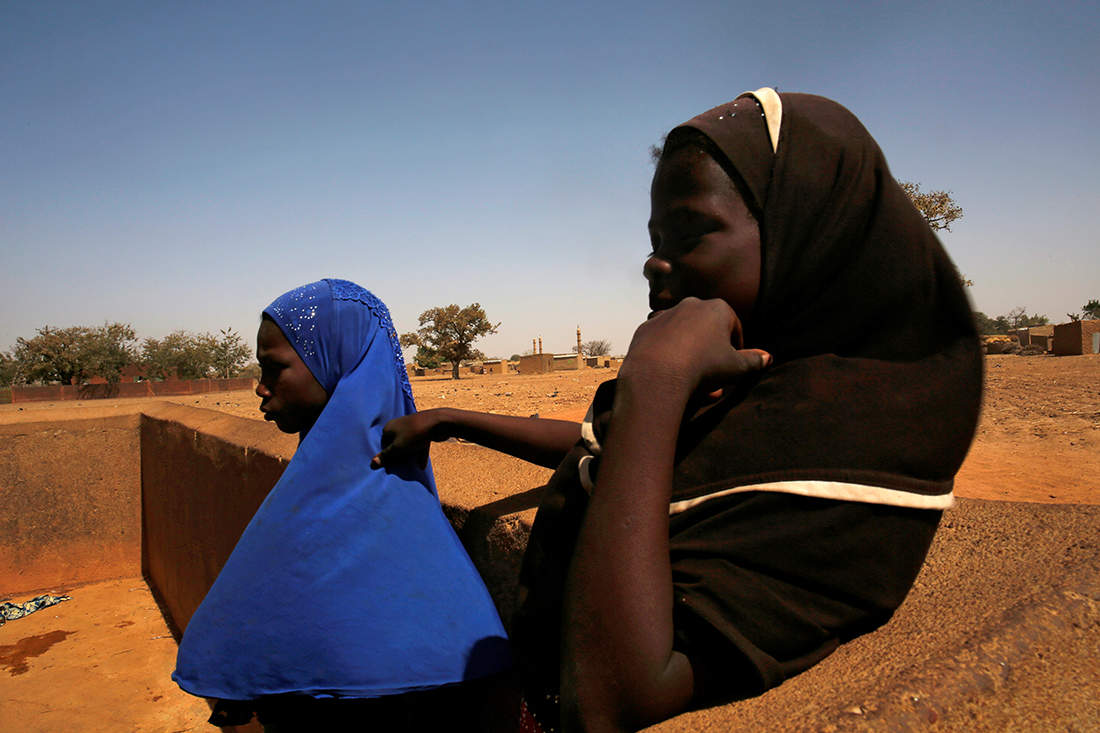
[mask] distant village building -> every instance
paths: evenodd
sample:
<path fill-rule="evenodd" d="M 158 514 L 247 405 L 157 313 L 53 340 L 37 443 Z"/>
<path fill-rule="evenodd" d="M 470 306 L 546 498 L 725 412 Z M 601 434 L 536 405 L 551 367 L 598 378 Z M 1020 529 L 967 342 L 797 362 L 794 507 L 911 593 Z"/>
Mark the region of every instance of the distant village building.
<path fill-rule="evenodd" d="M 553 355 L 537 353 L 520 357 L 518 364 L 518 370 L 520 374 L 528 374 L 545 373 L 553 371 Z"/>
<path fill-rule="evenodd" d="M 1021 343 L 1021 345 L 1025 345 L 1037 346 L 1047 351 L 1051 351 L 1054 329 L 1054 325 L 1046 325 L 1042 326 L 1035 326 L 1027 328 L 1028 340 L 1027 344 Z"/>
<path fill-rule="evenodd" d="M 1053 326 L 1052 349 L 1056 355 L 1075 355 L 1100 353 L 1100 320 L 1082 320 Z"/>
<path fill-rule="evenodd" d="M 519 373 L 526 374 L 548 373 L 558 371 L 573 371 L 588 368 L 613 368 L 619 366 L 622 360 L 607 356 L 585 356 L 582 349 L 581 332 L 578 325 L 576 332 L 576 343 L 575 352 L 568 354 L 554 354 L 542 352 L 542 338 L 532 339 L 533 353 L 520 357 L 515 366 Z"/>

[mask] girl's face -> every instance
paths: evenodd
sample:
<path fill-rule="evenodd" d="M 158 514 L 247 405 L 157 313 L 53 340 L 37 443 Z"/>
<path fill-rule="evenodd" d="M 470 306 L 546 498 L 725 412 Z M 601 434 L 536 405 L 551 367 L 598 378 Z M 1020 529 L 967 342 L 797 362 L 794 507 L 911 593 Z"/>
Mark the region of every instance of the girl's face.
<path fill-rule="evenodd" d="M 750 321 L 759 288 L 761 261 L 761 245 L 759 225 L 725 171 L 710 156 L 694 147 L 686 146 L 662 158 L 655 173 L 651 189 L 651 218 L 648 224 L 653 252 L 644 264 L 644 274 L 649 283 L 649 300 L 652 311 L 668 309 L 686 297 L 693 296 L 701 299 L 720 298 L 727 302 L 743 322 Z"/>
<path fill-rule="evenodd" d="M 281 330 L 273 321 L 265 317 L 261 322 L 257 336 L 257 359 L 262 373 L 255 393 L 262 398 L 260 409 L 265 414 L 265 420 L 273 420 L 280 430 L 287 433 L 297 433 L 308 430 L 314 423 L 328 400 L 328 395 L 298 355 Z"/>

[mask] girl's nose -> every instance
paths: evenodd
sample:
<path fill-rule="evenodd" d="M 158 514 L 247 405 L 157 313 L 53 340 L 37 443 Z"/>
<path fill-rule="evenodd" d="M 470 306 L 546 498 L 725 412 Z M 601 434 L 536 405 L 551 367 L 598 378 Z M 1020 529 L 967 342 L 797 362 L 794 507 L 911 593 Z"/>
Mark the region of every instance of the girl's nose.
<path fill-rule="evenodd" d="M 669 261 L 653 253 L 645 262 L 643 268 L 643 273 L 646 279 L 651 283 L 655 283 L 671 274 L 672 266 Z"/>
<path fill-rule="evenodd" d="M 262 381 L 258 381 L 256 386 L 255 393 L 258 397 L 264 399 L 268 398 L 271 394 L 270 390 L 266 387 Z"/>

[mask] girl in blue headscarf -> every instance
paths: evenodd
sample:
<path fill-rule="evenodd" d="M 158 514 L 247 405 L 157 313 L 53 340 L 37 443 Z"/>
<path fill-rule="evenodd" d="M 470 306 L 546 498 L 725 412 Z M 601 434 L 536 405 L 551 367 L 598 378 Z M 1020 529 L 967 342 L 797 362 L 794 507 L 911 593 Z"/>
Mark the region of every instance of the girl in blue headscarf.
<path fill-rule="evenodd" d="M 184 633 L 173 678 L 188 693 L 235 703 L 220 708 L 231 713 L 210 720 L 219 724 L 241 723 L 256 710 L 265 726 L 309 727 L 347 717 L 406 722 L 410 713 L 445 709 L 448 705 L 425 705 L 422 692 L 488 677 L 510 666 L 507 638 L 488 592 L 440 508 L 431 470 L 410 464 L 385 471 L 371 471 L 367 464 L 381 449 L 382 428 L 390 419 L 416 412 L 394 327 L 384 304 L 366 290 L 348 281 L 327 279 L 297 288 L 276 299 L 264 312 L 258 335 L 261 409 L 283 432 L 300 433 L 299 450 L 252 520 Z"/>

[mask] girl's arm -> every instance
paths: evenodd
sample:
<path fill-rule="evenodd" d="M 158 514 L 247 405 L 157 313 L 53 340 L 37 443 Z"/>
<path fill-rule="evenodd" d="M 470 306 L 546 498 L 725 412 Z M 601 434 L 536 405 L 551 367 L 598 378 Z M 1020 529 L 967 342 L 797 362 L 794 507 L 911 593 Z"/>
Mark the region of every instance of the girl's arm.
<path fill-rule="evenodd" d="M 562 669 L 562 722 L 564 730 L 613 731 L 639 728 L 684 711 L 693 697 L 693 670 L 686 656 L 673 650 L 673 590 L 669 551 L 669 508 L 676 438 L 691 396 L 764 367 L 771 358 L 760 351 L 733 349 L 730 336 L 740 328 L 735 314 L 723 301 L 688 299 L 639 327 L 620 372 L 599 474 L 580 532 L 566 586 L 564 614 Z"/>
<path fill-rule="evenodd" d="M 388 422 L 383 431 L 383 450 L 372 459 L 372 468 L 414 460 L 426 466 L 430 443 L 456 438 L 467 440 L 548 468 L 556 468 L 563 458 L 580 438 L 580 424 L 567 421 L 509 416 L 446 408 L 438 408 L 400 417 Z"/>

